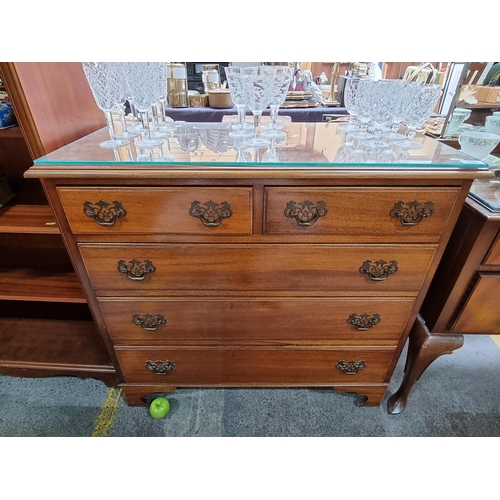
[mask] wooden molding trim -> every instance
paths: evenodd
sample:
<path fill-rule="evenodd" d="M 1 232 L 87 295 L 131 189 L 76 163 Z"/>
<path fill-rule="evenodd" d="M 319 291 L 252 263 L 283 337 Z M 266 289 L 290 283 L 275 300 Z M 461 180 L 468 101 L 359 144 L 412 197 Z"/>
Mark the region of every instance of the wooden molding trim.
<path fill-rule="evenodd" d="M 27 144 L 32 160 L 46 154 L 41 140 L 38 134 L 36 125 L 32 115 L 17 72 L 15 63 L 11 62 L 0 62 L 0 70 L 5 87 L 13 106 L 18 122 Z"/>

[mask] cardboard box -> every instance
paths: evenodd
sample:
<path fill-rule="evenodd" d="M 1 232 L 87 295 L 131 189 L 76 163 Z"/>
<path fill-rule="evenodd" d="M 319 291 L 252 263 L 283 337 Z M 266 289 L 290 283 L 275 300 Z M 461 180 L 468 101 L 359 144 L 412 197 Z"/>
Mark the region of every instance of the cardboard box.
<path fill-rule="evenodd" d="M 474 96 L 477 100 L 479 102 L 486 102 L 486 98 L 488 93 L 490 89 L 490 87 L 482 85 L 473 85 L 472 87 L 475 92 Z"/>
<path fill-rule="evenodd" d="M 488 90 L 485 95 L 484 102 L 493 103 L 498 103 L 500 107 L 500 86 L 495 86 L 497 87 L 488 87 L 487 86 Z"/>

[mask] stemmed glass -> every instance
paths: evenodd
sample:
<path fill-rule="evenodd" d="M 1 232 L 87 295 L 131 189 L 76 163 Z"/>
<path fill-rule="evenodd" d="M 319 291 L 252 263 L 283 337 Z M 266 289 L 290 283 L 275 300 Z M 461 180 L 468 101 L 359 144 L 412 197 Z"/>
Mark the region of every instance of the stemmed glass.
<path fill-rule="evenodd" d="M 153 104 L 158 101 L 159 95 L 158 75 L 159 73 L 159 63 L 155 62 L 129 62 L 124 64 L 124 72 L 129 90 L 129 95 L 141 117 L 143 127 L 147 132 L 147 137 L 135 143 L 139 149 L 151 148 L 159 146 L 164 142 L 164 139 L 151 137 L 151 128 L 148 116 L 148 112 Z"/>
<path fill-rule="evenodd" d="M 112 111 L 116 104 L 121 99 L 119 82 L 121 78 L 117 63 L 109 62 L 83 62 L 82 67 L 97 105 L 104 113 L 106 118 L 108 129 L 111 139 L 100 143 L 100 147 L 108 149 L 115 149 L 129 144 L 128 140 L 116 138 L 116 132 L 113 120 Z"/>
<path fill-rule="evenodd" d="M 279 107 L 285 102 L 293 75 L 293 68 L 292 64 L 287 66 L 276 66 L 272 67 L 274 75 L 273 80 L 271 83 L 269 108 L 270 106 L 270 115 L 271 119 L 269 123 L 262 126 L 262 129 L 267 130 L 268 132 L 272 130 L 277 131 L 281 130 L 283 127 L 277 124 L 277 118 L 279 111 Z M 268 133 L 267 137 L 272 137 Z M 281 137 L 278 133 L 277 138 Z"/>
<path fill-rule="evenodd" d="M 233 132 L 231 132 L 234 136 L 238 135 L 243 136 L 248 136 L 244 131 L 253 131 L 253 126 L 245 121 L 247 103 L 244 85 L 244 78 L 243 68 L 238 66 L 229 66 L 225 68 L 225 73 L 227 77 L 231 98 L 237 109 L 238 117 L 238 123 L 232 126 Z"/>
<path fill-rule="evenodd" d="M 359 126 L 356 123 L 357 110 L 356 103 L 356 98 L 360 77 L 348 77 L 346 81 L 344 89 L 344 103 L 345 107 L 349 114 L 349 122 L 339 125 L 339 130 L 345 132 L 350 132 L 354 131 L 359 130 Z"/>
<path fill-rule="evenodd" d="M 390 127 L 390 131 L 384 135 L 384 138 L 391 141 L 401 139 L 401 135 L 397 133 L 403 120 L 403 107 L 405 95 L 405 89 L 408 82 L 405 80 L 392 80 L 392 83 L 394 91 L 394 97 L 391 108 L 392 120 Z"/>
<path fill-rule="evenodd" d="M 390 125 L 392 122 L 392 110 L 394 95 L 394 89 L 389 80 L 379 80 L 374 82 L 373 80 L 371 92 L 371 122 L 374 127 L 374 137 L 377 139 L 381 139 L 383 128 Z"/>
<path fill-rule="evenodd" d="M 119 139 L 133 139 L 139 137 L 143 130 L 142 126 L 127 126 L 125 114 L 125 105 L 128 98 L 129 91 L 126 78 L 125 76 L 123 63 L 113 63 L 117 65 L 117 70 L 119 74 L 119 78 L 116 80 L 119 87 L 119 99 L 116 103 L 115 106 L 119 114 L 122 132 L 116 133 L 115 137 Z"/>
<path fill-rule="evenodd" d="M 254 136 L 245 141 L 245 146 L 256 148 L 265 147 L 269 145 L 269 141 L 257 137 L 260 120 L 262 113 L 268 106 L 271 98 L 270 90 L 274 75 L 274 71 L 272 66 L 254 66 L 243 68 L 243 75 L 245 95 L 248 106 L 252 112 L 254 119 Z"/>
<path fill-rule="evenodd" d="M 401 148 L 406 152 L 410 149 L 422 148 L 422 144 L 412 141 L 416 134 L 416 129 L 424 124 L 428 120 L 432 113 L 440 96 L 441 86 L 436 84 L 409 83 L 406 87 L 403 96 L 403 120 L 407 126 L 406 139 L 393 143 Z"/>
<path fill-rule="evenodd" d="M 373 82 L 371 78 L 360 78 L 357 88 L 355 98 L 355 107 L 358 120 L 361 121 L 360 130 L 351 132 L 349 135 L 353 138 L 360 140 L 371 138 L 372 134 L 368 133 L 367 130 L 372 117 L 372 90 Z"/>

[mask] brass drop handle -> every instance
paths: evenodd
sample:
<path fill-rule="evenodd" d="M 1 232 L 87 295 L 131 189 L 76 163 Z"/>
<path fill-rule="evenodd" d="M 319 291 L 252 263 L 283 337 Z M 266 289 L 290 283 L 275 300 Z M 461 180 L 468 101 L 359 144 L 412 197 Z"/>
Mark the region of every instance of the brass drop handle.
<path fill-rule="evenodd" d="M 354 360 L 347 361 L 343 360 L 339 360 L 336 366 L 337 370 L 338 369 L 347 375 L 354 375 L 361 370 L 365 368 L 366 363 L 363 359 L 358 361 Z"/>
<path fill-rule="evenodd" d="M 94 204 L 89 201 L 85 201 L 83 204 L 84 207 L 83 212 L 86 216 L 93 219 L 98 224 L 102 226 L 113 226 L 118 218 L 126 216 L 127 212 L 120 202 L 115 200 L 112 204 L 104 200 L 100 200 Z"/>
<path fill-rule="evenodd" d="M 189 213 L 192 217 L 199 218 L 203 225 L 210 227 L 215 227 L 220 225 L 224 219 L 229 218 L 234 214 L 228 202 L 217 203 L 210 200 L 202 204 L 198 201 L 193 201 L 190 208 Z"/>
<path fill-rule="evenodd" d="M 308 200 L 305 200 L 299 203 L 292 201 L 288 202 L 284 211 L 284 216 L 295 219 L 296 223 L 300 226 L 311 226 L 315 224 L 320 217 L 324 217 L 328 212 L 325 201 L 319 201 L 315 203 Z"/>
<path fill-rule="evenodd" d="M 398 265 L 397 261 L 393 260 L 389 262 L 382 260 L 378 260 L 372 263 L 372 260 L 365 260 L 359 270 L 359 272 L 367 274 L 371 280 L 376 281 L 383 281 L 387 279 L 389 275 L 394 274 L 398 269 Z"/>
<path fill-rule="evenodd" d="M 125 274 L 130 279 L 136 281 L 140 281 L 145 279 L 148 274 L 156 271 L 156 268 L 150 260 L 146 260 L 143 262 L 136 259 L 131 259 L 128 263 L 124 260 L 118 260 L 118 271 Z"/>
<path fill-rule="evenodd" d="M 349 324 L 353 325 L 356 329 L 360 331 L 364 331 L 368 330 L 373 326 L 377 325 L 381 321 L 380 315 L 376 313 L 372 315 L 366 314 L 368 313 L 363 313 L 359 315 L 352 313 L 346 321 Z"/>
<path fill-rule="evenodd" d="M 141 326 L 144 330 L 149 331 L 153 331 L 157 330 L 159 326 L 168 323 L 164 316 L 160 314 L 154 315 L 147 313 L 143 315 L 137 314 L 133 314 L 133 321 L 136 325 Z"/>
<path fill-rule="evenodd" d="M 158 360 L 154 361 L 148 360 L 145 363 L 145 367 L 157 375 L 166 375 L 170 371 L 175 370 L 176 366 L 173 361 L 169 360 Z"/>
<path fill-rule="evenodd" d="M 403 226 L 413 226 L 417 225 L 425 218 L 432 216 L 434 212 L 434 205 L 432 201 L 427 201 L 423 203 L 416 200 L 414 200 L 407 203 L 400 201 L 396 202 L 390 213 L 390 217 L 398 218 Z"/>

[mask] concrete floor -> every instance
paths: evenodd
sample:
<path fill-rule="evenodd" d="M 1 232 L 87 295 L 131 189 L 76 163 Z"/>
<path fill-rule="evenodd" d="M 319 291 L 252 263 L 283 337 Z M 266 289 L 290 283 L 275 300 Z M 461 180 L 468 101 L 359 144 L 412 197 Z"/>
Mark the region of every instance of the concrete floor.
<path fill-rule="evenodd" d="M 148 407 L 128 407 L 118 389 L 111 390 L 98 380 L 82 380 L 71 377 L 55 377 L 35 379 L 0 376 L 0 436 L 90 436 L 95 435 L 124 436 L 219 436 L 223 437 L 296 436 L 500 436 L 500 349 L 489 336 L 468 336 L 463 347 L 450 356 L 442 356 L 426 371 L 411 393 L 406 411 L 399 415 L 388 415 L 385 401 L 398 387 L 402 377 L 405 352 L 399 362 L 381 407 L 356 407 L 357 395 L 340 393 L 328 388 L 252 389 L 215 389 L 181 388 L 166 396 L 171 404 L 171 411 L 165 419 L 157 420 L 150 417 Z"/>

